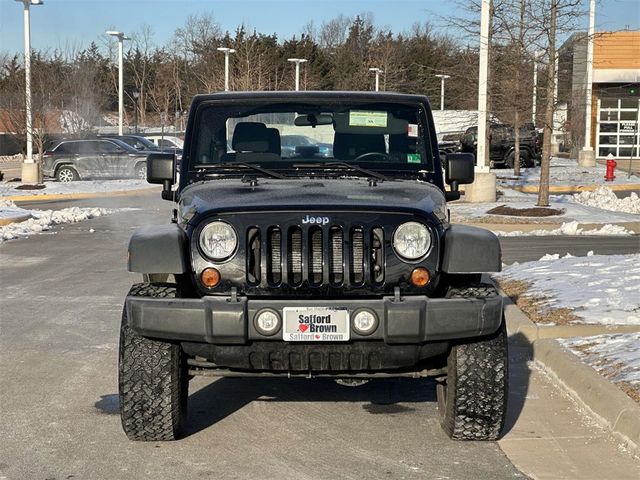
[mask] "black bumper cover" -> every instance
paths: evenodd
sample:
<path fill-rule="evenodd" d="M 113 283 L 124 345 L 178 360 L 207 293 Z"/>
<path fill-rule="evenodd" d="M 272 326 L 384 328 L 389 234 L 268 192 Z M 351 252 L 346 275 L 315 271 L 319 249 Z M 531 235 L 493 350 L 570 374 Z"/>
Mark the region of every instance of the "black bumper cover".
<path fill-rule="evenodd" d="M 352 328 L 350 336 L 351 342 L 370 341 L 383 341 L 387 344 L 419 344 L 449 340 L 463 339 L 491 334 L 498 330 L 502 321 L 503 302 L 500 296 L 481 298 L 429 298 L 425 296 L 410 296 L 397 298 L 320 300 L 315 299 L 295 300 L 273 299 L 269 300 L 210 296 L 199 299 L 165 299 L 128 296 L 125 305 L 129 325 L 137 334 L 148 337 L 175 341 L 203 343 L 219 345 L 245 345 L 255 342 L 283 342 L 281 333 L 268 337 L 261 335 L 253 326 L 253 318 L 258 311 L 268 307 L 282 313 L 282 307 L 344 307 L 351 312 L 364 307 L 375 312 L 379 320 L 378 328 L 373 334 L 366 336 L 358 335 Z"/>

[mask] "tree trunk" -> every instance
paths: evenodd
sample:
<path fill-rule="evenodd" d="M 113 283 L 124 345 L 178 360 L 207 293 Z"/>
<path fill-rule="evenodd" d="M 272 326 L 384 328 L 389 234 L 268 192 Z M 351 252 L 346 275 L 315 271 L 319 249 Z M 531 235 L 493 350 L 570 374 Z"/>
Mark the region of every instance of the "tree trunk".
<path fill-rule="evenodd" d="M 520 127 L 519 112 L 517 107 L 515 111 L 514 126 L 514 162 L 513 164 L 514 176 L 519 177 L 520 175 Z M 519 79 L 519 68 L 516 72 L 516 85 L 518 85 Z"/>
<path fill-rule="evenodd" d="M 544 134 L 543 146 L 540 175 L 539 190 L 537 206 L 549 206 L 549 173 L 552 148 L 553 121 L 555 105 L 554 90 L 556 62 L 556 58 L 557 54 L 555 45 L 556 41 L 556 25 L 558 0 L 552 0 L 551 5 L 549 33 L 548 34 L 548 60 L 546 94 Z"/>

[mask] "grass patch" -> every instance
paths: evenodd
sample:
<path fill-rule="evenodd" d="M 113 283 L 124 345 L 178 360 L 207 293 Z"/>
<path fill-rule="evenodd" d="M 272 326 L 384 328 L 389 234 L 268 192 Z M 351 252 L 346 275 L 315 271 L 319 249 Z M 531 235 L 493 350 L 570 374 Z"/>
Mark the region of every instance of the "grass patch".
<path fill-rule="evenodd" d="M 536 324 L 544 324 L 567 325 L 579 319 L 570 308 L 549 308 L 546 297 L 525 295 L 531 285 L 528 282 L 516 280 L 498 280 L 498 284 L 507 296 Z"/>

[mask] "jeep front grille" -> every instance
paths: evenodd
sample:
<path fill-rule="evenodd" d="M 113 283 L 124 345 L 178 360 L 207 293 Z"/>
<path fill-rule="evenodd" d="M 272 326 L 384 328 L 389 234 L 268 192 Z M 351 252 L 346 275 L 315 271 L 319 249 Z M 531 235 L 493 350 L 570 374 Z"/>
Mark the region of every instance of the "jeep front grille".
<path fill-rule="evenodd" d="M 384 282 L 384 233 L 381 227 L 370 228 L 359 225 L 349 226 L 269 226 L 265 228 L 253 227 L 248 230 L 247 237 L 248 254 L 246 279 L 249 285 L 260 285 L 274 287 L 285 285 L 296 287 L 304 284 L 314 287 L 325 285 L 358 287 L 367 283 L 378 285 Z"/>

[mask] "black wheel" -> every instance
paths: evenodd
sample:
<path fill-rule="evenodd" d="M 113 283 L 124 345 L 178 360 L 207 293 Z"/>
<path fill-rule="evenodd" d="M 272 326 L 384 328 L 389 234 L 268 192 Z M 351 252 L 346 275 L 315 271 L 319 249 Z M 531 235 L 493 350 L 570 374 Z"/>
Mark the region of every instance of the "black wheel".
<path fill-rule="evenodd" d="M 144 441 L 165 441 L 178 439 L 181 434 L 187 411 L 188 379 L 185 356 L 179 345 L 147 338 L 138 335 L 128 326 L 126 309 L 122 317 L 119 353 L 119 396 L 121 420 L 124 431 L 129 439 Z M 175 297 L 176 292 L 175 284 L 145 284 L 132 285 L 129 295 L 159 298 Z"/>
<path fill-rule="evenodd" d="M 501 327 L 496 333 L 473 342 L 452 346 L 447 361 L 447 373 L 446 380 L 437 386 L 438 408 L 441 426 L 450 438 L 458 440 L 494 440 L 498 438 L 503 427 L 507 409 L 508 383 L 508 356 L 506 326 L 503 318 Z M 498 294 L 492 286 L 480 284 L 472 287 L 451 289 L 447 297 L 474 297 Z"/>
<path fill-rule="evenodd" d="M 66 183 L 79 180 L 79 176 L 77 172 L 74 168 L 67 166 L 62 166 L 57 170 L 56 175 L 57 180 L 61 182 Z"/>
<path fill-rule="evenodd" d="M 530 161 L 529 154 L 525 151 L 521 151 L 519 155 L 519 160 L 520 168 L 527 168 L 531 166 Z M 515 160 L 515 153 L 513 150 L 507 157 L 505 161 L 505 165 L 509 168 L 513 168 Z"/>
<path fill-rule="evenodd" d="M 141 163 L 135 166 L 135 177 L 141 180 L 146 180 L 147 178 L 147 174 L 146 163 Z"/>

